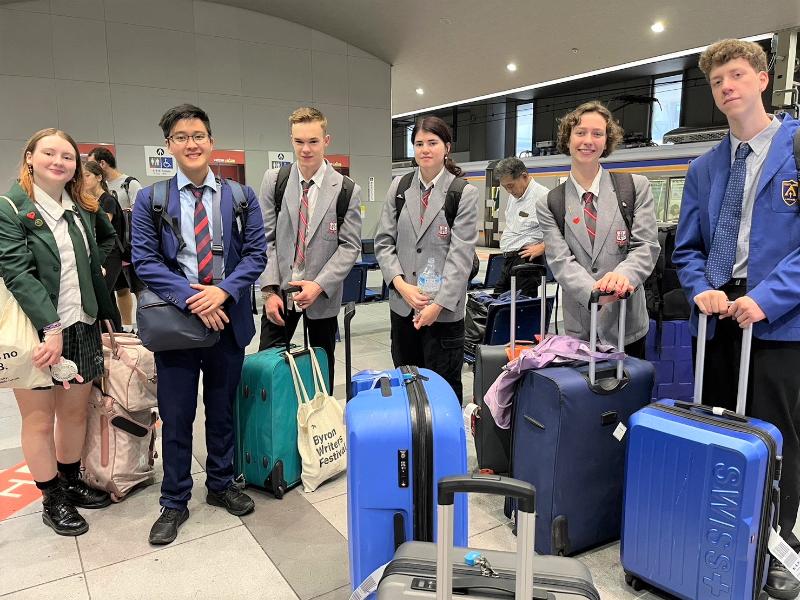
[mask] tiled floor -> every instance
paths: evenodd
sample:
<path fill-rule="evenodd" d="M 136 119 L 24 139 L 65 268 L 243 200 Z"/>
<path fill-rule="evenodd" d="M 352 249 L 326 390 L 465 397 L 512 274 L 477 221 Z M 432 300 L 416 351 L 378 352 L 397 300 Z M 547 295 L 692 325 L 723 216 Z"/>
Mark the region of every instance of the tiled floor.
<path fill-rule="evenodd" d="M 148 529 L 158 514 L 159 485 L 144 488 L 120 503 L 99 511 L 82 511 L 91 525 L 88 534 L 75 538 L 59 537 L 41 523 L 41 505 L 38 501 L 0 522 L 0 596 L 4 599 L 52 599 L 67 600 L 137 598 L 261 599 L 346 599 L 349 595 L 345 480 L 343 476 L 307 495 L 298 487 L 279 501 L 264 493 L 250 491 L 256 502 L 255 512 L 240 519 L 205 503 L 203 466 L 206 461 L 202 418 L 195 423 L 194 496 L 190 503 L 191 518 L 180 530 L 177 541 L 166 547 L 151 547 L 147 542 Z M 360 305 L 353 325 L 353 370 L 390 368 L 387 303 Z M 470 545 L 490 549 L 513 549 L 516 541 L 502 512 L 502 502 L 488 497 L 472 497 L 470 504 Z M 590 569 L 603 599 L 660 598 L 651 592 L 635 593 L 625 585 L 619 558 L 618 543 L 578 556 Z M 19 419 L 13 395 L 0 389 L 0 472 L 23 461 L 18 437 Z M 337 346 L 336 397 L 344 398 L 344 347 Z M 472 396 L 472 374 L 466 368 L 463 375 L 465 395 Z M 474 449 L 469 441 L 470 466 L 475 467 Z"/>

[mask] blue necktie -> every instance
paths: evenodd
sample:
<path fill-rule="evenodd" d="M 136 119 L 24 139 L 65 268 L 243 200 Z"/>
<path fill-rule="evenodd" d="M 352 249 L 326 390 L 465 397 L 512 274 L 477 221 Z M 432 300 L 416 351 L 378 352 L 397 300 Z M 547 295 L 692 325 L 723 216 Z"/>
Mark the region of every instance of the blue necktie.
<path fill-rule="evenodd" d="M 713 288 L 718 289 L 731 279 L 736 253 L 746 175 L 746 158 L 751 151 L 749 144 L 741 143 L 737 148 L 734 161 L 730 171 L 729 177 L 705 270 L 706 278 Z"/>

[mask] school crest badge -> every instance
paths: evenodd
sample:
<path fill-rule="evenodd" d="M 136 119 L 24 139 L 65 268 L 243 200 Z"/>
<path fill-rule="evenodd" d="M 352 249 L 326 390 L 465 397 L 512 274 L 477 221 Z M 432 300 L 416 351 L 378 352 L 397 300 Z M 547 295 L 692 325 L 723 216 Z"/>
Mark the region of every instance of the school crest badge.
<path fill-rule="evenodd" d="M 794 180 L 782 180 L 782 199 L 787 206 L 793 206 L 797 203 L 798 197 L 798 181 Z"/>
<path fill-rule="evenodd" d="M 336 233 L 337 231 L 337 223 L 335 222 L 330 222 L 328 227 L 329 233 Z"/>
<path fill-rule="evenodd" d="M 448 225 L 439 225 L 437 234 L 440 238 L 444 239 L 445 238 L 449 235 L 449 229 Z"/>
<path fill-rule="evenodd" d="M 627 246 L 628 240 L 628 234 L 627 230 L 616 230 L 616 242 L 619 247 Z"/>

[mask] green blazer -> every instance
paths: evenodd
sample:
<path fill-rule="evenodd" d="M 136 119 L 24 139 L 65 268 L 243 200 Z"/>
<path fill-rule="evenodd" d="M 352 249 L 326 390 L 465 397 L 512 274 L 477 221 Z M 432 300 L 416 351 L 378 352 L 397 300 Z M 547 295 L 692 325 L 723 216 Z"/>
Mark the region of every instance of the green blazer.
<path fill-rule="evenodd" d="M 7 201 L 0 199 L 0 274 L 9 290 L 37 330 L 59 320 L 57 309 L 60 290 L 61 262 L 55 239 L 35 203 L 16 182 L 7 194 L 19 211 L 16 215 Z M 93 293 L 97 299 L 98 315 L 89 315 L 100 319 L 112 319 L 116 312 L 103 278 L 101 267 L 107 254 L 115 245 L 116 232 L 102 209 L 95 213 L 88 212 L 75 201 L 89 244 L 93 290 L 81 290 L 81 294 Z"/>

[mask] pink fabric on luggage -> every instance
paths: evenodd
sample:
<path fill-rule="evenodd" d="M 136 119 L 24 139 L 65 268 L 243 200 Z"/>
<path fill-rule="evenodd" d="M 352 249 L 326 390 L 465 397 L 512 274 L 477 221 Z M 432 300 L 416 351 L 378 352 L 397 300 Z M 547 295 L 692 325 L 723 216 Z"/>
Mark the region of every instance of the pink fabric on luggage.
<path fill-rule="evenodd" d="M 597 360 L 617 360 L 626 356 L 624 352 L 617 351 L 613 345 L 597 344 L 597 352 L 591 353 L 588 341 L 567 336 L 555 335 L 546 338 L 543 342 L 534 347 L 525 349 L 517 358 L 506 365 L 500 375 L 490 387 L 483 399 L 499 428 L 511 429 L 511 406 L 517 381 L 522 377 L 525 371 L 577 361 L 588 362 L 592 356 Z"/>

